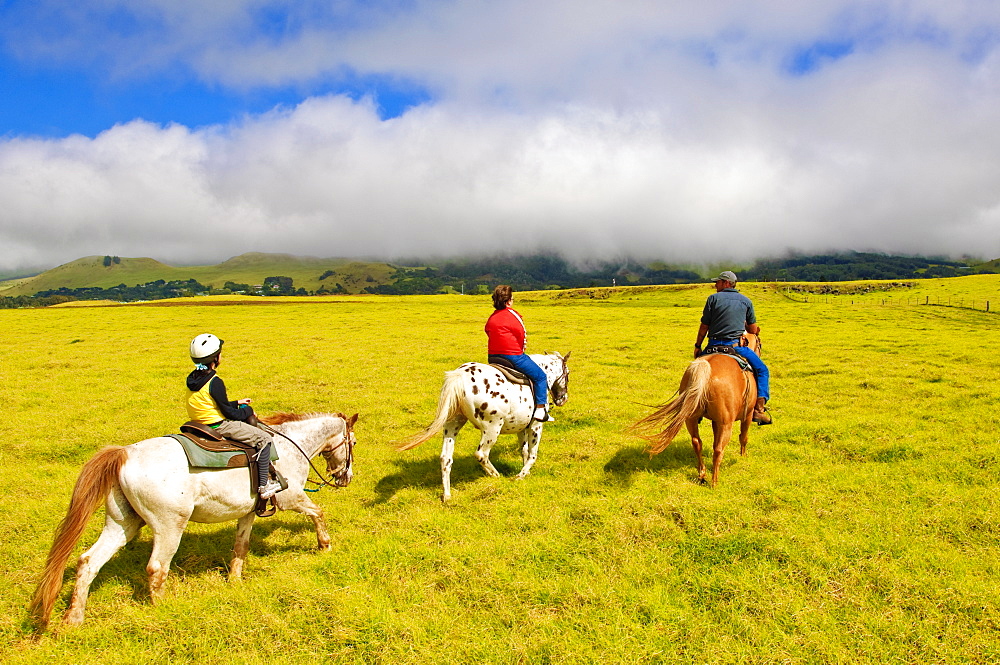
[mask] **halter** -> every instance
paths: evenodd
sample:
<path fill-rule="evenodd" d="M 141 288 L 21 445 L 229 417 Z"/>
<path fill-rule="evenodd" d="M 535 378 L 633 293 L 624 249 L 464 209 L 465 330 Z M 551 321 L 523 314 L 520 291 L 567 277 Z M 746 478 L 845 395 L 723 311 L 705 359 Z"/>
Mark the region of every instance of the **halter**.
<path fill-rule="evenodd" d="M 304 457 L 313 471 L 319 476 L 322 482 L 307 478 L 306 481 L 320 486 L 315 489 L 302 488 L 307 492 L 317 492 L 325 486 L 336 487 L 336 484 L 328 479 L 318 470 L 309 457 L 295 441 L 283 433 L 260 421 L 260 427 L 273 435 L 279 435 L 291 443 Z M 342 444 L 348 448 L 345 469 L 350 469 L 353 464 L 353 428 L 348 424 L 348 420 L 345 414 L 339 413 L 335 415 L 345 422 L 345 431 L 343 439 L 340 443 L 329 450 L 320 452 L 328 462 L 327 456 L 333 454 Z"/>

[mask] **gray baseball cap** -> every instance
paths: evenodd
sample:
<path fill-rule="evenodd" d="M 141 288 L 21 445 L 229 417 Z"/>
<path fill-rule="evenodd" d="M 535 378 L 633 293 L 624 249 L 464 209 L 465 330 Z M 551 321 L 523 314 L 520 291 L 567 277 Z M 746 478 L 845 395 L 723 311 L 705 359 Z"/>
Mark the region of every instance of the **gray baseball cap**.
<path fill-rule="evenodd" d="M 712 279 L 711 281 L 715 282 L 722 281 L 726 281 L 734 284 L 737 283 L 737 277 L 735 273 L 731 271 L 722 271 L 719 276 Z"/>

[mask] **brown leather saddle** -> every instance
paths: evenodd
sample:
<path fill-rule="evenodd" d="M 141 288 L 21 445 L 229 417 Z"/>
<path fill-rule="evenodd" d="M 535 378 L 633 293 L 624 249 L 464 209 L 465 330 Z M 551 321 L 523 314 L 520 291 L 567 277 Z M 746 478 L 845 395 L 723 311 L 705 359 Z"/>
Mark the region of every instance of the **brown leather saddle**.
<path fill-rule="evenodd" d="M 258 451 L 251 445 L 223 437 L 210 427 L 195 421 L 189 421 L 180 426 L 180 433 L 200 448 L 210 452 L 221 453 L 231 452 L 236 453 L 242 452 L 244 455 L 231 455 L 226 466 L 232 468 L 247 467 L 250 475 L 251 488 L 255 487 L 258 481 L 258 464 L 254 457 Z M 276 507 L 273 497 L 266 500 L 256 496 L 255 513 L 261 517 L 272 516 L 276 511 Z M 272 463 L 269 470 L 271 475 L 277 475 Z"/>
<path fill-rule="evenodd" d="M 737 353 L 734 347 L 725 345 L 717 345 L 713 346 L 708 346 L 701 355 L 702 356 L 719 353 L 732 357 L 739 365 L 742 370 L 753 372 L 752 368 L 747 360 Z"/>

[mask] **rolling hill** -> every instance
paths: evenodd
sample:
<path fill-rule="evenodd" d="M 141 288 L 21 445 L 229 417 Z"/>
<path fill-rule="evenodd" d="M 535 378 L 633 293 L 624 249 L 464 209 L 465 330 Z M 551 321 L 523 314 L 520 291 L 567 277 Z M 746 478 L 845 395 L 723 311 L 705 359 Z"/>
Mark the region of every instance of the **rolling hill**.
<path fill-rule="evenodd" d="M 348 259 L 301 257 L 284 254 L 248 253 L 231 258 L 220 264 L 208 266 L 171 266 L 149 258 L 123 258 L 106 266 L 104 256 L 89 256 L 59 266 L 30 278 L 0 282 L 0 296 L 32 295 L 38 292 L 63 287 L 71 289 L 89 287 L 107 288 L 123 284 L 132 286 L 162 279 L 166 281 L 193 279 L 211 288 L 222 288 L 227 281 L 249 284 L 260 284 L 269 276 L 285 276 L 293 278 L 295 287 L 315 291 L 324 286 L 332 290 L 339 282 L 348 293 L 359 293 L 367 286 L 390 283 L 395 268 L 386 263 L 354 261 Z M 328 273 L 327 277 L 321 281 L 320 277 Z"/>

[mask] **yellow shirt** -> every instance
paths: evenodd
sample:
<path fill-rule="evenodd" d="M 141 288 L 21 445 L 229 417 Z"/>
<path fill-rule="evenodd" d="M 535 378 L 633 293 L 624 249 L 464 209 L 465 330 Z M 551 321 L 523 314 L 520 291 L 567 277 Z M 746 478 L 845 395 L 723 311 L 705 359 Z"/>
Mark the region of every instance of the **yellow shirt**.
<path fill-rule="evenodd" d="M 188 395 L 186 403 L 189 420 L 209 425 L 217 423 L 225 419 L 214 399 L 210 394 L 209 389 L 211 384 L 215 377 L 208 381 L 197 391 L 188 391 Z"/>

